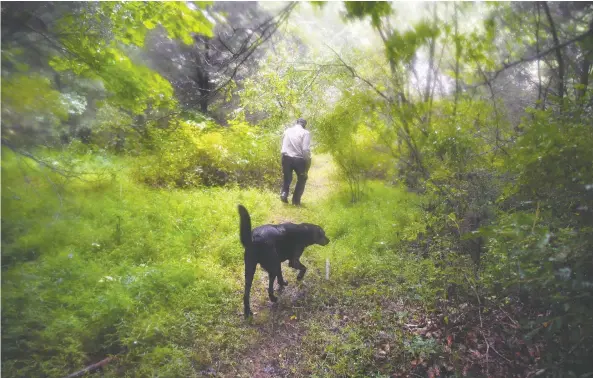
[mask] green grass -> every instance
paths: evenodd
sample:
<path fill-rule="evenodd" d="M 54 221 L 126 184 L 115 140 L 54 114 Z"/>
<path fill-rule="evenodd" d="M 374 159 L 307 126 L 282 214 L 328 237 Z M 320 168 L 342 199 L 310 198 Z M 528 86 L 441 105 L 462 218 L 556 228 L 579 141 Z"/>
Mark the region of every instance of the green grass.
<path fill-rule="evenodd" d="M 290 345 L 278 363 L 294 376 L 340 377 L 349 376 L 368 377 L 405 369 L 411 360 L 419 357 L 426 358 L 438 352 L 438 346 L 419 341 L 418 337 L 403 331 L 403 323 L 415 321 L 432 307 L 439 294 L 432 283 L 440 277 L 433 262 L 408 254 L 404 241 L 413 239 L 424 230 L 421 215 L 421 198 L 402 189 L 371 182 L 367 187 L 365 199 L 358 203 L 351 205 L 349 193 L 337 189 L 321 202 L 302 210 L 301 217 L 324 226 L 332 241 L 327 247 L 312 247 L 305 252 L 304 263 L 310 267 L 304 287 L 296 289 L 307 294 L 292 301 L 281 302 L 282 308 L 267 314 L 279 323 L 292 323 L 290 314 L 297 314 L 300 328 L 298 342 Z M 377 350 L 387 342 L 390 346 L 389 358 L 382 360 L 377 358 Z M 325 259 L 330 261 L 330 280 L 325 279 Z"/>
<path fill-rule="evenodd" d="M 301 210 L 281 203 L 275 193 L 253 189 L 221 188 L 194 190 L 154 190 L 128 180 L 127 160 L 111 157 L 83 156 L 77 165 L 88 168 L 107 167 L 105 175 L 86 177 L 91 181 L 65 180 L 3 150 L 2 163 L 2 292 L 2 370 L 11 377 L 63 376 L 115 353 L 119 359 L 105 370 L 106 376 L 200 376 L 203 369 L 214 366 L 221 375 L 239 376 L 241 361 L 249 346 L 261 342 L 269 320 L 297 313 L 304 357 L 292 366 L 295 371 L 338 376 L 351 371 L 369 372 L 373 350 L 364 341 L 379 329 L 356 324 L 344 327 L 338 334 L 326 334 L 333 315 L 328 309 L 357 306 L 367 312 L 376 311 L 382 299 L 403 295 L 410 300 L 432 294 L 421 283 L 434 269 L 430 264 L 411 261 L 402 249 L 400 241 L 414 238 L 423 228 L 418 196 L 377 183 L 369 183 L 366 199 L 355 205 L 348 203 L 349 196 L 332 183 L 332 163 L 326 156 L 316 158 Z M 254 226 L 278 221 L 310 222 L 322 225 L 332 241 L 327 247 L 313 246 L 306 251 L 303 261 L 310 269 L 305 281 L 309 291 L 300 300 L 305 308 L 295 309 L 287 298 L 280 300 L 281 313 L 270 311 L 264 285 L 254 284 L 252 303 L 260 312 L 252 323 L 242 321 L 243 256 L 238 237 L 237 203 L 243 203 L 250 211 Z M 324 281 L 325 259 L 331 262 L 331 280 Z M 293 272 L 287 267 L 290 284 L 295 285 Z M 320 359 L 325 352 L 340 357 Z M 266 279 L 259 270 L 258 279 Z M 351 365 L 358 361 L 358 370 Z"/>

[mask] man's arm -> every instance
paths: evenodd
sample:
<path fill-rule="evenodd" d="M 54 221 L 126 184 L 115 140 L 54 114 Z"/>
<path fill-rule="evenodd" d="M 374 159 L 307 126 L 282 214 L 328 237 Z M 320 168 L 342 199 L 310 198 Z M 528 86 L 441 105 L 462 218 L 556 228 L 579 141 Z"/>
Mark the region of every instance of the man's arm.
<path fill-rule="evenodd" d="M 283 134 L 280 145 L 281 153 L 284 153 L 284 145 L 286 137 L 286 129 L 283 133 Z"/>
<path fill-rule="evenodd" d="M 303 144 L 302 151 L 303 149 L 304 158 L 309 161 L 311 160 L 310 143 L 310 134 L 309 132 L 305 133 L 305 134 L 303 138 Z"/>

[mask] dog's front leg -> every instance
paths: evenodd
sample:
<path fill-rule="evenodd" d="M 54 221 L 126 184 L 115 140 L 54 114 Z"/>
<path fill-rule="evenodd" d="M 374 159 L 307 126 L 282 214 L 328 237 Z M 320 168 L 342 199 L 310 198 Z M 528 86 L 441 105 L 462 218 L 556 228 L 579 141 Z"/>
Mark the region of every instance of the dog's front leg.
<path fill-rule="evenodd" d="M 300 270 L 297 276 L 297 280 L 302 280 L 307 270 L 307 267 L 302 264 L 299 259 L 293 259 L 292 261 L 291 259 L 289 266 L 295 269 L 296 269 Z"/>
<path fill-rule="evenodd" d="M 278 284 L 279 284 L 281 288 L 288 285 L 288 282 L 283 279 L 282 271 L 281 266 L 282 265 L 278 264 Z"/>

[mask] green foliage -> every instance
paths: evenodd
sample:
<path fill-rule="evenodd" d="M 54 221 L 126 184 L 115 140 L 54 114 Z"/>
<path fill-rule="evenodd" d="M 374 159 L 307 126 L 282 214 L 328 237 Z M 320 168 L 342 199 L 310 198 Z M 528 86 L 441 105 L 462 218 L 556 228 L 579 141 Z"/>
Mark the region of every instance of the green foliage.
<path fill-rule="evenodd" d="M 591 193 L 585 188 L 593 179 L 590 162 L 593 157 L 593 153 L 589 147 L 592 139 L 587 118 L 591 115 L 578 109 L 566 109 L 566 115 L 555 116 L 551 111 L 538 111 L 534 110 L 530 112 L 533 116 L 531 121 L 526 121 L 524 127 L 528 130 L 517 142 L 516 158 L 508 162 L 507 166 L 517 172 L 520 185 L 514 186 L 519 192 L 521 196 L 533 199 L 544 199 L 554 205 L 554 210 L 561 212 L 566 216 L 574 210 L 568 206 L 574 201 L 580 199 L 586 201 Z"/>
<path fill-rule="evenodd" d="M 2 113 L 3 137 L 12 140 L 16 138 L 18 140 L 35 133 L 50 134 L 53 127 L 59 126 L 61 122 L 68 118 L 68 107 L 59 91 L 54 90 L 49 79 L 37 74 L 15 74 L 9 77 L 2 77 Z"/>
<path fill-rule="evenodd" d="M 148 3 L 136 2 L 101 2 L 98 7 L 90 6 L 77 15 L 67 14 L 58 22 L 58 32 L 63 36 L 60 40 L 70 54 L 51 58 L 50 65 L 57 71 L 71 71 L 85 78 L 102 80 L 111 96 L 110 101 L 137 114 L 144 112 L 148 108 L 171 108 L 175 106 L 172 87 L 169 82 L 147 67 L 133 63 L 122 47 L 128 45 L 143 47 L 147 32 L 160 24 L 172 39 L 180 39 L 188 45 L 193 41 L 191 33 L 212 36 L 212 26 L 199 8 L 191 9 L 183 2 Z M 86 29 L 92 29 L 93 33 L 80 33 Z"/>
<path fill-rule="evenodd" d="M 390 15 L 393 11 L 389 3 L 381 1 L 349 1 L 344 3 L 347 12 L 346 14 L 346 18 L 351 19 L 362 19 L 368 16 L 371 18 L 371 23 L 375 28 L 379 28 L 381 24 L 381 17 Z"/>
<path fill-rule="evenodd" d="M 557 347 L 567 365 L 558 369 L 582 373 L 587 371 L 586 363 L 579 357 L 590 353 L 590 348 L 581 341 L 593 338 L 593 325 L 589 315 L 593 305 L 590 251 L 593 241 L 593 226 L 591 215 L 593 196 L 590 188 L 593 178 L 591 145 L 593 141 L 587 114 L 575 109 L 567 111 L 567 115 L 555 115 L 548 111 L 531 111 L 533 116 L 524 121 L 525 132 L 519 139 L 505 167 L 516 174 L 516 182 L 506 188 L 500 201 L 510 210 L 502 211 L 494 223 L 482 231 L 488 239 L 488 262 L 484 277 L 493 287 L 498 287 L 498 282 L 505 282 L 498 292 L 532 297 L 528 301 L 550 310 L 550 315 L 528 326 L 531 337 L 544 329 L 548 343 Z M 571 352 L 565 352 L 563 345 L 574 345 Z"/>
<path fill-rule="evenodd" d="M 171 83 L 146 65 L 138 61 L 139 49 L 143 48 L 148 32 L 158 26 L 167 32 L 168 37 L 192 44 L 195 35 L 212 36 L 212 25 L 203 12 L 208 3 L 196 3 L 191 6 L 182 2 L 159 3 L 127 2 L 106 2 L 73 4 L 49 10 L 39 30 L 25 28 L 27 43 L 38 44 L 34 60 L 23 47 L 22 38 L 7 38 L 2 54 L 4 62 L 3 67 L 2 110 L 3 126 L 7 131 L 3 137 L 19 145 L 65 142 L 76 136 L 81 129 L 86 129 L 83 143 L 89 143 L 90 135 L 96 131 L 104 134 L 93 140 L 100 148 L 116 146 L 116 150 L 121 151 L 125 140 L 135 131 L 145 132 L 146 125 L 137 116 L 160 118 L 176 109 L 178 104 Z M 116 114 L 111 131 L 105 121 L 95 121 L 93 116 L 96 111 Z M 139 138 L 131 138 L 131 144 L 137 142 Z M 43 35 L 43 43 L 35 41 Z M 135 145 L 128 149 L 138 149 Z"/>
<path fill-rule="evenodd" d="M 4 149 L 2 153 L 2 229 L 3 272 L 2 281 L 3 372 L 12 376 L 64 376 L 109 354 L 122 354 L 121 364 L 135 368 L 138 375 L 188 376 L 193 364 L 207 364 L 217 349 L 210 345 L 233 344 L 242 338 L 230 330 L 223 333 L 216 328 L 235 316 L 227 312 L 229 307 L 241 308 L 236 291 L 241 287 L 242 251 L 238 242 L 236 204 L 245 203 L 256 220 L 266 213 L 275 196 L 254 190 L 221 189 L 196 192 L 178 191 L 156 191 L 126 180 L 126 160 L 105 156 L 79 157 L 78 166 L 94 170 L 105 164 L 111 173 L 99 180 L 65 181 L 58 175 Z"/>
<path fill-rule="evenodd" d="M 121 152 L 124 148 L 131 154 L 136 154 L 144 149 L 143 141 L 141 140 L 142 136 L 130 126 L 134 124 L 134 119 L 130 114 L 115 106 L 105 103 L 97 109 L 95 116 L 88 126 L 92 131 L 92 142 L 94 146 L 104 146 L 107 150 Z M 87 145 L 84 149 L 88 149 Z M 72 143 L 70 148 L 73 148 Z"/>
<path fill-rule="evenodd" d="M 212 24 L 205 16 L 202 10 L 208 6 L 210 2 L 194 2 L 191 9 L 187 3 L 181 2 L 146 3 L 106 2 L 101 4 L 96 13 L 87 15 L 91 17 L 108 17 L 111 24 L 111 30 L 115 40 L 124 44 L 142 47 L 147 33 L 158 25 L 162 26 L 167 32 L 168 38 L 180 40 L 189 45 L 194 42 L 191 33 L 212 37 Z"/>
<path fill-rule="evenodd" d="M 365 181 L 369 178 L 384 178 L 390 170 L 389 156 L 376 147 L 381 134 L 377 130 L 381 126 L 374 112 L 369 113 L 367 105 L 368 98 L 366 93 L 352 94 L 346 93 L 330 114 L 318 120 L 316 127 L 316 136 L 323 150 L 331 153 L 338 167 L 343 178 L 349 185 L 352 201 L 357 201 L 362 197 Z"/>
<path fill-rule="evenodd" d="M 280 126 L 293 122 L 300 117 L 307 118 L 311 127 L 315 127 L 312 119 L 316 114 L 321 112 L 320 106 L 319 89 L 321 85 L 320 72 L 315 70 L 313 65 L 307 65 L 302 69 L 296 66 L 286 64 L 287 60 L 294 59 L 294 51 L 300 47 L 295 44 L 285 43 L 276 47 L 274 53 L 270 52 L 260 64 L 258 72 L 251 77 L 245 80 L 243 88 L 240 93 L 241 97 L 242 112 L 257 115 L 263 115 L 262 120 L 257 124 L 261 127 L 276 131 Z M 303 56 L 302 61 L 307 59 Z"/>
<path fill-rule="evenodd" d="M 386 51 L 388 59 L 406 64 L 410 64 L 422 46 L 426 45 L 430 40 L 435 39 L 439 36 L 440 32 L 436 25 L 433 24 L 426 21 L 422 21 L 414 25 L 414 29 L 406 31 L 402 33 L 395 31 L 390 35 L 388 40 L 385 43 Z"/>
<path fill-rule="evenodd" d="M 172 130 L 153 130 L 154 149 L 146 152 L 144 157 L 137 162 L 134 174 L 137 180 L 155 187 L 177 187 L 182 188 L 202 186 L 219 186 L 229 184 L 235 184 L 265 187 L 277 183 L 279 170 L 278 138 L 273 134 L 260 131 L 242 122 L 231 122 L 229 127 L 224 128 L 210 122 L 202 122 L 184 121 Z"/>
<path fill-rule="evenodd" d="M 79 40 L 69 48 L 75 50 L 77 58 L 55 56 L 50 62 L 50 66 L 59 72 L 68 70 L 87 79 L 101 79 L 110 94 L 109 102 L 122 107 L 136 114 L 142 113 L 149 107 L 171 109 L 176 105 L 171 84 L 161 76 L 147 67 L 136 65 L 120 50 L 114 47 L 105 47 L 95 50 L 97 41 L 87 40 Z"/>

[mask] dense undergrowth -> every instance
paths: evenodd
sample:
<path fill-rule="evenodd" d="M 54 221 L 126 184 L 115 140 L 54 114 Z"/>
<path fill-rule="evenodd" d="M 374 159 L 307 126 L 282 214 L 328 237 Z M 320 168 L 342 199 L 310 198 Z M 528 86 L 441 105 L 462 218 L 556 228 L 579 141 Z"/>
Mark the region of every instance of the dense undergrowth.
<path fill-rule="evenodd" d="M 112 157 L 83 157 L 84 165 L 90 169 L 102 165 L 111 171 L 107 176 L 61 182 L 61 177 L 4 150 L 2 170 L 3 184 L 2 198 L 3 302 L 3 371 L 13 376 L 63 375 L 107 354 L 128 351 L 128 359 L 140 358 L 138 375 L 152 374 L 151 369 L 163 369 L 160 374 L 185 375 L 194 354 L 198 360 L 206 358 L 201 352 L 216 335 L 210 332 L 212 324 L 233 307 L 241 273 L 242 254 L 237 244 L 236 203 L 245 203 L 257 217 L 269 207 L 272 195 L 257 190 L 219 189 L 192 191 L 159 191 L 137 184 L 127 179 L 125 161 Z"/>
<path fill-rule="evenodd" d="M 369 185 L 369 201 L 353 205 L 345 198 L 319 199 L 311 208 L 284 210 L 271 192 L 253 189 L 213 188 L 187 191 L 152 189 L 127 178 L 128 161 L 118 157 L 86 155 L 77 163 L 93 171 L 102 166 L 104 175 L 65 181 L 61 176 L 5 149 L 3 155 L 3 240 L 3 371 L 11 376 L 64 375 L 111 354 L 120 356 L 119 368 L 129 376 L 194 376 L 222 355 L 234 355 L 252 341 L 255 330 L 246 328 L 239 315 L 242 283 L 242 252 L 237 235 L 236 203 L 243 203 L 250 211 L 256 225 L 281 214 L 287 219 L 322 224 L 333 241 L 327 248 L 312 248 L 305 259 L 314 270 L 324 267 L 326 257 L 331 260 L 332 282 L 365 282 L 377 285 L 377 277 L 388 277 L 392 268 L 404 260 L 397 246 L 405 239 L 413 239 L 423 228 L 418 198 L 404 190 L 386 187 L 379 183 Z M 430 276 L 421 263 L 400 279 L 413 291 L 431 290 L 419 282 L 421 277 Z"/>
<path fill-rule="evenodd" d="M 278 183 L 277 173 L 280 168 L 279 160 L 276 156 L 276 149 L 280 142 L 280 136 L 275 133 L 255 128 L 244 122 L 231 121 L 228 127 L 223 127 L 211 121 L 197 122 L 187 120 L 179 122 L 170 130 L 154 130 L 151 139 L 151 150 L 143 149 L 131 173 L 136 180 L 154 187 L 173 188 L 209 187 L 236 184 L 243 186 L 256 186 L 262 188 L 270 188 Z"/>

